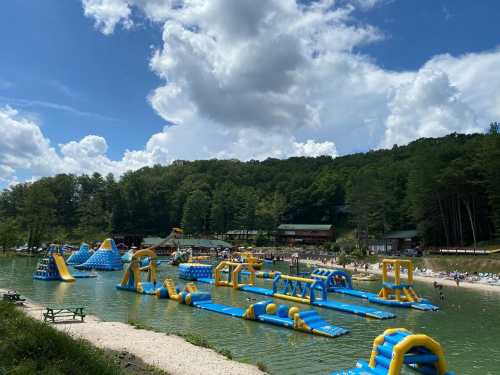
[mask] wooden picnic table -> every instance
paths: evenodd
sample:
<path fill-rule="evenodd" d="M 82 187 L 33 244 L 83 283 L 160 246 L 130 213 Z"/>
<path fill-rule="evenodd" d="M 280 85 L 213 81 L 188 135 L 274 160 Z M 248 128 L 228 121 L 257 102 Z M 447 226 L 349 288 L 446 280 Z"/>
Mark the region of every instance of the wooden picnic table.
<path fill-rule="evenodd" d="M 12 303 L 22 303 L 26 300 L 25 299 L 20 297 L 22 296 L 18 293 L 14 291 L 8 291 L 8 292 L 3 294 L 3 300 Z"/>
<path fill-rule="evenodd" d="M 74 320 L 76 320 L 78 316 L 81 320 L 83 322 L 86 315 L 84 311 L 86 307 L 80 306 L 68 306 L 64 307 L 46 307 L 46 312 L 43 313 L 44 318 L 44 322 L 51 320 L 54 324 L 57 318 L 63 318 L 70 317 Z"/>

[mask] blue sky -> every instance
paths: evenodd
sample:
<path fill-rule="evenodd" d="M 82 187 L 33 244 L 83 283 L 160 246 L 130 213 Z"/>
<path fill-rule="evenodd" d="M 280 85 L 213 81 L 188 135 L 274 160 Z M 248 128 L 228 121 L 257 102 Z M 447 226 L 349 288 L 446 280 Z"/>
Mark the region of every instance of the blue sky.
<path fill-rule="evenodd" d="M 149 91 L 159 85 L 159 78 L 148 69 L 148 61 L 152 52 L 150 45 L 159 45 L 162 29 L 148 22 L 131 32 L 121 31 L 111 36 L 105 36 L 94 29 L 92 20 L 84 17 L 81 2 L 73 0 L 64 1 L 56 0 L 33 1 L 15 0 L 0 3 L 0 32 L 2 43 L 0 54 L 0 79 L 10 82 L 10 86 L 0 90 L 0 102 L 27 111 L 40 118 L 44 133 L 54 143 L 63 143 L 92 134 L 102 135 L 110 141 L 110 156 L 119 157 L 126 148 L 134 149 L 142 147 L 150 136 L 166 123 L 156 115 L 146 99 Z M 76 112 L 52 108 L 31 102 L 42 101 L 74 108 Z M 15 99 L 27 101 L 18 105 Z M 79 115 L 76 111 L 89 113 Z"/>
<path fill-rule="evenodd" d="M 0 151 L 0 185 L 60 172 L 89 173 L 94 171 L 122 173 L 126 170 L 156 163 L 166 164 L 175 159 L 218 158 L 262 159 L 268 157 L 335 155 L 406 143 L 421 136 L 438 136 L 451 131 L 473 132 L 486 127 L 488 122 L 497 120 L 499 98 L 490 96 L 500 85 L 498 74 L 491 71 L 498 61 L 500 2 L 456 0 L 340 0 L 332 5 L 326 0 L 307 4 L 311 9 L 289 6 L 293 1 L 266 0 L 259 9 L 247 0 L 232 3 L 227 0 L 214 0 L 209 10 L 189 6 L 168 9 L 169 0 L 158 0 L 149 7 L 136 0 L 54 0 L 36 1 L 12 0 L 0 2 L 0 108 L 3 112 L 0 129 L 15 142 L 15 127 L 26 122 L 24 141 L 33 135 L 35 152 L 25 155 L 10 155 L 7 150 Z M 264 15 L 279 13 L 288 24 L 262 25 Z M 319 17 L 304 26 L 303 21 L 312 13 Z M 310 44 L 319 56 L 306 55 Z M 169 130 L 162 128 L 169 123 L 179 124 Z M 431 97 L 434 110 L 426 112 Z M 419 109 L 410 113 L 409 106 Z"/>

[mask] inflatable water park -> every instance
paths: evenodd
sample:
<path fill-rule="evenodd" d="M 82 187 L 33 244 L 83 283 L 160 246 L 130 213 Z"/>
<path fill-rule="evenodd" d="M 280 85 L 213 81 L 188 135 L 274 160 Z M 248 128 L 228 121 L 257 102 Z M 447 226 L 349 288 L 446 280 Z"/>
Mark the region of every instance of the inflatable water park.
<path fill-rule="evenodd" d="M 343 328 L 334 326 L 323 320 L 315 310 L 301 311 L 296 307 L 274 304 L 272 300 L 261 301 L 244 308 L 214 303 L 210 293 L 198 291 L 197 287 L 192 283 L 188 283 L 183 290 L 176 288 L 173 279 L 166 279 L 162 285 L 158 284 L 156 256 L 153 250 L 145 249 L 134 253 L 120 283 L 116 285 L 117 289 L 135 292 L 141 294 L 155 295 L 161 299 L 171 299 L 183 304 L 220 314 L 279 326 L 318 335 L 329 337 L 337 337 L 348 333 L 349 331 Z M 211 266 L 203 264 L 188 264 L 188 268 L 194 273 L 185 276 L 192 278 L 196 275 L 206 276 L 211 274 Z M 143 257 L 149 257 L 152 261 L 145 267 L 139 266 Z M 142 274 L 146 274 L 144 282 L 142 278 Z"/>
<path fill-rule="evenodd" d="M 371 355 L 369 361 L 360 360 L 356 363 L 356 367 L 351 369 L 331 372 L 331 375 L 399 375 L 406 366 L 416 373 L 428 375 L 455 375 L 447 370 L 447 366 L 442 347 L 438 342 L 426 335 L 422 334 L 415 334 L 402 328 L 396 328 L 394 329 L 388 329 L 374 340 Z"/>
<path fill-rule="evenodd" d="M 164 260 L 159 260 L 154 248 L 142 249 L 133 249 L 121 256 L 113 239 L 104 240 L 99 248 L 93 253 L 85 242 L 65 260 L 63 247 L 51 245 L 46 255 L 38 264 L 32 279 L 73 282 L 78 278 L 93 277 L 97 275 L 73 271 L 70 267 L 103 271 L 123 269 L 123 263 L 128 263 L 116 289 L 173 301 L 180 304 L 212 313 L 329 338 L 336 338 L 349 334 L 349 329 L 335 325 L 323 318 L 317 309 L 301 309 L 294 304 L 304 304 L 321 309 L 328 309 L 375 319 L 388 319 L 396 317 L 392 312 L 366 306 L 346 303 L 329 299 L 334 294 L 364 299 L 368 302 L 393 307 L 403 307 L 426 311 L 435 311 L 439 308 L 417 295 L 413 285 L 413 267 L 411 261 L 390 259 L 382 261 L 382 287 L 378 294 L 354 288 L 351 274 L 341 269 L 316 268 L 309 274 L 293 276 L 272 270 L 257 270 L 258 262 L 248 254 L 212 265 L 208 256 L 184 257 L 188 262 L 178 262 L 178 277 L 187 282 L 182 286 L 177 286 L 174 280 L 168 276 L 163 282 L 158 280 L 158 268 Z M 403 328 L 392 328 L 375 338 L 369 360 L 358 360 L 354 368 L 334 371 L 330 375 L 397 375 L 409 368 L 417 373 L 436 375 L 453 375 L 447 368 L 442 347 L 438 342 L 426 335 L 412 333 Z M 235 306 L 214 301 L 211 292 L 199 290 L 195 282 L 215 288 L 226 287 L 245 293 L 251 293 L 263 296 L 263 300 L 253 299 L 252 303 Z M 276 303 L 279 299 L 289 301 L 292 305 Z M 261 286 L 256 285 L 256 279 L 262 279 Z M 268 288 L 264 287 L 265 282 L 272 283 Z"/>
<path fill-rule="evenodd" d="M 58 281 L 73 282 L 78 278 L 91 278 L 96 277 L 96 275 L 87 273 L 77 272 L 72 272 L 70 271 L 63 255 L 65 250 L 57 245 L 54 244 L 48 247 L 47 256 L 40 260 L 37 265 L 37 268 L 32 279 L 46 281 Z"/>

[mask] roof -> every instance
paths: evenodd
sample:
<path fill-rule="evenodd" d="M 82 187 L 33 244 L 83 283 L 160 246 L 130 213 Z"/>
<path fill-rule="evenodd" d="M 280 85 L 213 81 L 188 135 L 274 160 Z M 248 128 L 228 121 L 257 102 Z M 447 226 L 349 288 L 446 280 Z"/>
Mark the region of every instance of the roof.
<path fill-rule="evenodd" d="M 417 230 L 404 230 L 400 231 L 394 231 L 387 234 L 384 238 L 389 239 L 398 239 L 413 238 L 418 236 L 418 234 Z"/>
<path fill-rule="evenodd" d="M 282 224 L 277 228 L 280 230 L 312 230 L 327 231 L 332 229 L 332 225 L 328 224 Z"/>
<path fill-rule="evenodd" d="M 181 239 L 171 239 L 165 243 L 165 246 L 169 246 L 190 247 L 195 247 L 214 248 L 219 247 L 230 248 L 234 246 L 226 241 L 219 240 L 209 239 L 183 238 Z M 166 238 L 154 237 L 148 237 L 143 240 L 144 245 L 155 246 L 161 243 Z"/>
<path fill-rule="evenodd" d="M 257 235 L 259 231 L 255 230 L 230 230 L 225 233 L 228 235 Z"/>
<path fill-rule="evenodd" d="M 155 246 L 159 245 L 161 242 L 165 240 L 165 238 L 157 237 L 147 237 L 143 239 L 143 243 L 144 245 Z"/>

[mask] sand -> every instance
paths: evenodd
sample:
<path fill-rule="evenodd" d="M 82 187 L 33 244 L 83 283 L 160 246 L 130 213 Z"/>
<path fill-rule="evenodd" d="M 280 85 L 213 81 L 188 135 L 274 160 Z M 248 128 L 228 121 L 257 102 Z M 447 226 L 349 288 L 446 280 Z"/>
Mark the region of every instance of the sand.
<path fill-rule="evenodd" d="M 119 322 L 105 322 L 94 316 L 87 315 L 84 323 L 58 323 L 52 325 L 57 329 L 77 338 L 83 338 L 98 347 L 115 351 L 125 351 L 133 354 L 149 365 L 154 366 L 174 375 L 198 375 L 202 373 L 228 375 L 251 375 L 265 374 L 255 366 L 231 360 L 210 349 L 196 346 L 178 336 L 138 329 L 130 325 Z M 31 301 L 26 301 L 25 307 L 21 309 L 30 316 L 39 320 L 43 320 L 44 307 Z M 0 294 L 7 291 L 0 288 Z"/>
<path fill-rule="evenodd" d="M 436 282 L 442 285 L 449 287 L 459 288 L 463 288 L 479 290 L 500 293 L 500 286 L 496 285 L 491 285 L 483 283 L 476 282 L 476 283 L 465 281 L 461 281 L 458 287 L 457 286 L 455 281 L 448 279 L 444 277 L 428 276 L 414 275 L 414 280 L 419 281 L 432 283 Z M 320 261 L 316 260 L 300 260 L 301 263 L 305 264 L 310 267 L 333 268 L 342 268 L 342 266 L 337 264 L 328 262 L 329 263 L 325 264 Z M 381 270 L 369 268 L 366 272 L 374 274 L 381 275 Z M 364 268 L 358 266 L 357 271 L 361 273 L 365 273 Z M 344 268 L 354 271 L 354 266 L 348 265 Z"/>

